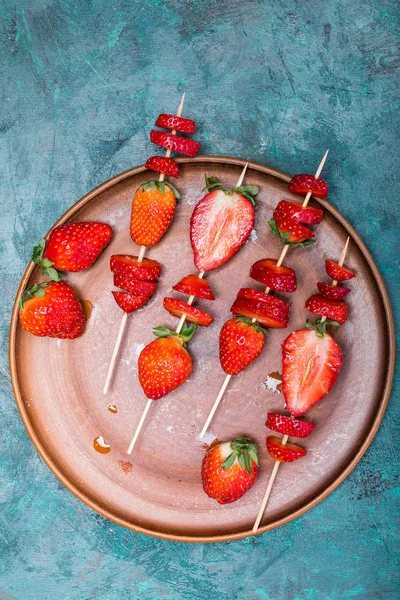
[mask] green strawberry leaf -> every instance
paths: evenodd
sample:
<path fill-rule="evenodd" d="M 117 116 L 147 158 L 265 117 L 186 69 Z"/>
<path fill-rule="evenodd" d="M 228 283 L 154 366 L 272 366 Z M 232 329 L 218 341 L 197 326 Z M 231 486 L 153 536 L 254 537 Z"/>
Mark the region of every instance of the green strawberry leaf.
<path fill-rule="evenodd" d="M 165 182 L 165 185 L 171 189 L 171 190 L 174 194 L 176 199 L 178 200 L 182 197 L 181 196 L 178 190 L 169 182 Z"/>
<path fill-rule="evenodd" d="M 50 277 L 50 279 L 56 281 L 61 281 L 62 277 L 54 267 L 53 269 L 54 262 L 46 258 L 43 258 L 44 250 L 45 252 L 46 242 L 42 237 L 37 247 L 36 245 L 33 250 L 32 257 L 33 262 L 39 266 L 41 270 L 42 275 Z"/>
<path fill-rule="evenodd" d="M 143 183 L 138 189 L 142 189 L 144 192 L 150 189 L 153 191 L 159 190 L 163 195 L 167 186 L 173 193 L 176 199 L 179 200 L 181 196 L 177 189 L 170 183 L 166 181 L 161 181 L 153 179 Z"/>
<path fill-rule="evenodd" d="M 243 186 L 237 187 L 234 191 L 242 195 L 246 198 L 251 202 L 255 209 L 257 208 L 257 203 L 256 196 L 259 190 L 258 186 L 250 185 L 246 185 L 248 186 Z"/>
<path fill-rule="evenodd" d="M 250 318 L 243 316 L 237 316 L 236 319 L 237 322 L 242 322 L 249 326 L 252 326 L 256 331 L 257 332 L 262 332 L 265 336 L 269 333 L 267 329 L 263 328 L 261 325 L 256 322 L 253 322 Z"/>
<path fill-rule="evenodd" d="M 305 328 L 315 330 L 317 335 L 323 338 L 326 333 L 326 328 L 329 326 L 335 326 L 339 327 L 340 323 L 336 321 L 331 319 L 327 319 L 322 322 L 322 318 L 318 318 L 313 322 L 311 322 L 307 319 L 305 324 Z"/>
<path fill-rule="evenodd" d="M 44 289 L 49 285 L 46 281 L 39 284 L 35 284 L 30 288 L 24 291 L 20 298 L 19 303 L 19 307 L 21 311 L 25 302 L 30 299 L 34 296 L 39 297 L 44 297 L 45 293 Z"/>
<path fill-rule="evenodd" d="M 229 469 L 233 464 L 236 458 L 236 455 L 233 451 L 223 462 L 220 466 L 224 469 Z"/>
<path fill-rule="evenodd" d="M 315 244 L 316 240 L 311 238 L 305 240 L 301 242 L 293 242 L 288 240 L 291 235 L 290 231 L 282 232 L 279 230 L 275 220 L 271 218 L 268 222 L 273 234 L 281 240 L 284 244 L 289 246 L 293 248 L 299 247 L 304 248 L 311 245 Z"/>

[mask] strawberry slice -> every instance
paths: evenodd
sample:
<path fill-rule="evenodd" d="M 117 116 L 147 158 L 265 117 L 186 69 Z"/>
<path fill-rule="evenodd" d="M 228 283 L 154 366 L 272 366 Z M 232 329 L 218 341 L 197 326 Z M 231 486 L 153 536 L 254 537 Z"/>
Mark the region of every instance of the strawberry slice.
<path fill-rule="evenodd" d="M 327 275 L 331 278 L 339 282 L 351 279 L 355 277 L 355 274 L 350 270 L 342 266 L 340 266 L 336 263 L 330 260 L 326 260 L 325 263 Z"/>
<path fill-rule="evenodd" d="M 245 242 L 253 229 L 255 214 L 254 208 L 255 204 L 255 196 L 258 190 L 257 186 L 245 186 L 236 190 L 227 190 L 214 178 L 206 178 L 207 188 L 211 191 L 198 202 L 191 217 L 190 230 L 191 244 L 193 249 L 195 266 L 201 271 L 213 270 L 229 260 Z"/>
<path fill-rule="evenodd" d="M 196 122 L 193 120 L 169 114 L 160 114 L 155 124 L 155 126 L 165 129 L 173 130 L 184 133 L 191 134 L 195 133 L 196 126 Z"/>
<path fill-rule="evenodd" d="M 120 273 L 115 273 L 113 279 L 115 286 L 134 295 L 141 296 L 145 296 L 149 298 L 153 295 L 157 287 L 157 282 L 139 280 L 127 276 Z"/>
<path fill-rule="evenodd" d="M 289 184 L 289 191 L 294 194 L 299 195 L 305 195 L 310 191 L 314 197 L 319 198 L 326 198 L 328 195 L 328 185 L 324 180 L 320 178 L 316 179 L 314 175 L 308 174 L 299 174 L 294 176 L 291 180 Z"/>
<path fill-rule="evenodd" d="M 178 163 L 173 159 L 169 157 L 155 156 L 151 156 L 147 161 L 145 165 L 147 169 L 153 170 L 157 172 L 162 173 L 175 178 L 179 178 L 179 174 L 180 172 Z"/>
<path fill-rule="evenodd" d="M 181 317 L 184 313 L 185 317 L 185 320 L 189 322 L 195 323 L 200 326 L 208 326 L 215 320 L 212 316 L 201 310 L 181 300 L 170 297 L 166 297 L 163 302 L 163 306 L 168 312 L 174 316 Z"/>
<path fill-rule="evenodd" d="M 288 324 L 288 319 L 289 305 L 277 298 L 264 294 L 268 300 L 262 299 L 252 299 L 244 296 L 243 288 L 239 293 L 237 298 L 230 309 L 232 313 L 244 316 L 250 319 L 254 319 L 261 325 L 271 328 L 285 328 Z M 255 290 L 250 291 L 255 293 Z M 262 292 L 257 293 L 262 294 Z"/>
<path fill-rule="evenodd" d="M 293 462 L 303 457 L 307 454 L 307 451 L 303 448 L 297 445 L 291 444 L 282 444 L 280 438 L 273 436 L 268 436 L 266 442 L 267 449 L 272 458 L 280 462 L 287 462 L 285 463 Z"/>
<path fill-rule="evenodd" d="M 201 144 L 197 141 L 172 134 L 163 132 L 156 130 L 151 130 L 150 135 L 150 141 L 157 145 L 185 155 L 193 157 L 197 155 L 200 149 Z"/>
<path fill-rule="evenodd" d="M 313 329 L 306 329 L 292 332 L 283 343 L 282 389 L 289 412 L 296 417 L 301 416 L 328 393 L 334 384 L 341 368 L 343 360 L 341 349 L 332 337 L 328 334 L 320 335 Z"/>
<path fill-rule="evenodd" d="M 326 299 L 331 300 L 340 300 L 344 298 L 351 291 L 350 288 L 339 286 L 335 286 L 328 284 L 324 282 L 318 282 L 317 285 L 321 295 Z"/>
<path fill-rule="evenodd" d="M 179 281 L 172 289 L 185 294 L 208 300 L 216 300 L 211 290 L 209 283 L 205 279 L 197 277 L 199 275 L 188 275 Z"/>
<path fill-rule="evenodd" d="M 312 224 L 317 224 L 321 222 L 323 214 L 322 210 L 308 206 L 305 208 L 299 204 L 285 200 L 281 200 L 278 204 L 273 214 L 273 218 L 269 223 L 274 234 L 282 240 L 285 244 L 294 245 L 300 244 L 309 245 L 315 242 L 312 238 L 316 235 L 301 223 Z"/>
<path fill-rule="evenodd" d="M 160 264 L 156 261 L 151 259 L 145 258 L 140 262 L 138 262 L 138 257 L 127 255 L 112 255 L 110 259 L 110 268 L 113 273 L 116 273 L 144 281 L 155 281 L 160 276 L 161 270 Z"/>
<path fill-rule="evenodd" d="M 288 417 L 280 414 L 272 413 L 268 413 L 267 417 L 266 426 L 270 429 L 285 435 L 301 438 L 305 438 L 309 436 L 315 428 L 315 424 L 310 422 L 296 419 L 292 417 Z"/>
<path fill-rule="evenodd" d="M 143 295 L 141 296 L 132 294 L 132 293 L 112 291 L 114 298 L 118 305 L 124 312 L 128 314 L 137 310 L 140 308 L 148 301 L 149 297 Z"/>
<path fill-rule="evenodd" d="M 307 299 L 305 303 L 305 308 L 311 312 L 320 316 L 324 316 L 341 324 L 345 323 L 348 317 L 348 305 L 343 301 L 337 301 L 329 300 L 318 294 L 314 294 Z"/>
<path fill-rule="evenodd" d="M 294 292 L 297 287 L 296 274 L 294 270 L 283 265 L 277 266 L 277 261 L 270 258 L 257 261 L 251 266 L 250 277 L 256 281 L 262 283 L 271 289 L 282 292 Z"/>

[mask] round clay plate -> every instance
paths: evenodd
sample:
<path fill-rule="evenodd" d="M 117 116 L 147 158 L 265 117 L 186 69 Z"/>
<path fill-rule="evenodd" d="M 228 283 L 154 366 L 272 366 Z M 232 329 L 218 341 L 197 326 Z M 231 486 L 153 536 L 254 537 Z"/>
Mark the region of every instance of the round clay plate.
<path fill-rule="evenodd" d="M 171 287 L 185 275 L 196 272 L 189 237 L 189 221 L 194 206 L 203 194 L 205 174 L 216 176 L 227 186 L 234 186 L 245 162 L 229 157 L 200 156 L 195 159 L 180 159 L 181 177 L 177 183 L 182 196 L 177 208 L 174 222 L 159 244 L 149 249 L 146 256 L 159 260 L 163 270 L 157 291 L 147 306 L 129 316 L 116 372 L 107 397 L 101 392 L 122 315 L 112 296 L 113 282 L 108 263 L 112 253 L 139 254 L 129 235 L 131 199 L 139 185 L 155 175 L 141 166 L 116 176 L 85 196 L 57 222 L 98 220 L 111 224 L 114 234 L 112 241 L 91 269 L 64 277 L 93 308 L 84 334 L 76 340 L 41 339 L 23 331 L 18 322 L 18 298 L 23 289 L 40 278 L 39 269 L 30 263 L 22 280 L 12 318 L 10 343 L 11 375 L 18 407 L 32 441 L 52 471 L 75 495 L 104 516 L 131 529 L 159 537 L 184 541 L 223 541 L 249 536 L 274 462 L 265 449 L 267 411 L 283 411 L 283 397 L 272 374 L 281 370 L 281 344 L 291 330 L 302 327 L 308 314 L 304 307 L 305 298 L 316 292 L 316 281 L 326 280 L 324 264 L 326 258 L 338 259 L 348 234 L 352 237 L 346 263 L 358 276 L 350 282 L 349 321 L 335 335 L 344 353 L 344 366 L 330 395 L 310 410 L 307 417 L 317 424 L 314 433 L 303 443 L 309 454 L 295 463 L 281 465 L 259 533 L 277 527 L 308 510 L 340 484 L 362 456 L 376 432 L 387 404 L 393 369 L 393 330 L 390 306 L 382 279 L 367 249 L 345 219 L 327 201 L 321 201 L 325 215 L 317 231 L 318 243 L 308 248 L 289 250 L 285 262 L 297 271 L 298 291 L 286 298 L 292 304 L 288 330 L 269 330 L 263 354 L 231 382 L 204 441 L 229 440 L 244 433 L 253 437 L 259 445 L 260 470 L 257 482 L 241 500 L 223 507 L 203 493 L 200 471 L 206 445 L 197 438 L 225 376 L 219 364 L 218 334 L 240 286 L 263 287 L 248 279 L 250 265 L 263 257 L 278 257 L 283 247 L 267 225 L 280 198 L 298 199 L 288 192 L 288 176 L 266 166 L 250 163 L 244 183 L 260 186 L 255 228 L 246 244 L 227 264 L 206 275 L 216 298 L 215 302 L 198 301 L 198 305 L 216 317 L 211 327 L 199 329 L 188 347 L 195 361 L 192 375 L 182 387 L 152 405 L 132 456 L 125 453 L 146 402 L 137 377 L 137 358 L 143 346 L 153 340 L 152 327 L 160 324 L 174 329 L 178 322 L 161 307 L 164 296 L 171 295 Z M 99 453 L 93 443 L 99 435 L 112 447 L 108 453 Z"/>

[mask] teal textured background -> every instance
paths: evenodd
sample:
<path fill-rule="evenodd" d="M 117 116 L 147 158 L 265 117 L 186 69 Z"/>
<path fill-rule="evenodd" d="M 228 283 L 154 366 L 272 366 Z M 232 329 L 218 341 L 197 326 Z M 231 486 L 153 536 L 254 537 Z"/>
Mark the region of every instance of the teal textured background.
<path fill-rule="evenodd" d="M 71 204 L 104 179 L 143 162 L 152 150 L 147 136 L 159 112 L 174 111 L 183 91 L 187 91 L 186 114 L 198 120 L 203 153 L 238 155 L 291 173 L 312 171 L 327 147 L 331 150 L 326 170 L 333 203 L 357 229 L 383 272 L 394 306 L 398 308 L 398 154 L 399 100 L 396 79 L 399 75 L 399 4 L 393 1 L 339 0 L 323 3 L 312 0 L 163 0 L 47 0 L 2 1 L 0 5 L 2 102 L 0 159 L 2 210 L 0 225 L 2 299 L 1 314 L 0 599 L 5 600 L 97 600 L 160 599 L 279 600 L 394 599 L 399 596 L 396 534 L 398 526 L 398 380 L 394 387 L 391 402 L 376 438 L 358 467 L 332 495 L 306 515 L 275 531 L 243 541 L 209 545 L 188 545 L 149 538 L 123 529 L 90 510 L 61 485 L 38 456 L 20 420 L 11 391 L 6 352 L 9 320 L 14 297 L 33 245 Z"/>

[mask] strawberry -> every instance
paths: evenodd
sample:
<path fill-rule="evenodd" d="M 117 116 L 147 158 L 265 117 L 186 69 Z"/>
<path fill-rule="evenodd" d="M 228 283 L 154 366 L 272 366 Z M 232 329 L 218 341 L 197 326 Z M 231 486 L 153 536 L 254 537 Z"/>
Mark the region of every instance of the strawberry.
<path fill-rule="evenodd" d="M 256 323 L 252 323 L 251 320 L 245 317 L 236 317 L 229 320 L 224 324 L 221 330 L 219 343 L 220 353 L 220 360 L 223 370 L 230 375 L 235 375 L 244 370 L 251 362 L 257 358 L 262 351 L 264 346 L 264 335 L 266 332 Z"/>
<path fill-rule="evenodd" d="M 191 134 L 195 133 L 196 126 L 196 122 L 193 120 L 172 115 L 168 114 L 160 114 L 155 124 L 155 126 L 165 129 L 175 130 L 175 131 L 184 133 Z"/>
<path fill-rule="evenodd" d="M 214 300 L 215 298 L 211 290 L 209 283 L 205 279 L 201 278 L 197 275 L 188 275 L 179 281 L 172 289 L 185 294 L 208 300 Z"/>
<path fill-rule="evenodd" d="M 90 267 L 110 241 L 112 236 L 112 229 L 108 224 L 97 222 L 80 222 L 61 225 L 52 230 L 47 240 L 42 239 L 34 249 L 32 259 L 42 270 L 42 275 L 48 275 L 57 282 L 60 278 L 56 270 L 72 272 L 78 272 Z"/>
<path fill-rule="evenodd" d="M 267 449 L 272 458 L 277 461 L 282 462 L 293 462 L 303 457 L 308 453 L 305 449 L 299 446 L 292 444 L 282 444 L 280 438 L 273 436 L 268 436 L 266 442 Z"/>
<path fill-rule="evenodd" d="M 339 282 L 351 279 L 355 277 L 355 274 L 350 270 L 342 266 L 340 266 L 336 263 L 330 260 L 325 260 L 326 270 L 327 273 L 330 278 Z"/>
<path fill-rule="evenodd" d="M 337 301 L 329 300 L 318 294 L 314 294 L 307 299 L 305 303 L 305 308 L 311 312 L 320 316 L 324 316 L 343 325 L 345 323 L 348 317 L 348 305 L 343 301 Z"/>
<path fill-rule="evenodd" d="M 115 300 L 118 305 L 124 312 L 128 314 L 137 310 L 143 306 L 149 299 L 149 296 L 141 295 L 136 295 L 132 293 L 124 292 L 120 292 L 112 291 Z"/>
<path fill-rule="evenodd" d="M 321 222 L 323 214 L 322 210 L 308 206 L 304 208 L 299 204 L 285 200 L 281 200 L 278 204 L 273 214 L 273 219 L 269 220 L 269 224 L 273 232 L 283 243 L 293 246 L 306 246 L 315 243 L 315 233 L 300 223 L 313 224 L 317 224 Z"/>
<path fill-rule="evenodd" d="M 159 338 L 146 346 L 139 355 L 138 368 L 139 380 L 146 396 L 151 399 L 157 400 L 163 397 L 184 383 L 190 375 L 192 371 L 192 359 L 185 347 L 187 343 L 193 336 L 196 330 L 197 326 L 194 324 L 183 330 L 180 334 L 174 333 L 162 327 L 155 327 L 152 332 Z"/>
<path fill-rule="evenodd" d="M 181 317 L 184 313 L 185 317 L 185 320 L 189 322 L 195 323 L 200 326 L 208 326 L 215 320 L 212 316 L 205 312 L 181 300 L 169 297 L 164 298 L 163 305 L 168 312 L 174 316 Z"/>
<path fill-rule="evenodd" d="M 260 324 L 266 327 L 275 328 L 284 328 L 288 326 L 289 305 L 281 299 L 269 295 L 263 292 L 249 288 L 241 288 L 238 293 L 237 298 L 231 308 L 232 313 L 241 315 L 255 320 Z"/>
<path fill-rule="evenodd" d="M 115 273 L 143 281 L 153 281 L 157 280 L 161 272 L 161 265 L 156 261 L 151 259 L 145 258 L 140 262 L 138 262 L 138 257 L 127 255 L 112 255 L 110 259 L 110 270 Z"/>
<path fill-rule="evenodd" d="M 267 258 L 258 261 L 251 266 L 250 277 L 256 281 L 262 283 L 271 289 L 282 292 L 294 292 L 297 287 L 296 274 L 294 270 L 282 265 L 277 267 L 277 261 L 273 259 Z"/>
<path fill-rule="evenodd" d="M 115 286 L 134 295 L 139 296 L 145 296 L 149 299 L 153 295 L 155 291 L 157 286 L 157 282 L 148 281 L 144 281 L 132 278 L 127 276 L 120 273 L 115 273 L 113 279 Z"/>
<path fill-rule="evenodd" d="M 209 497 L 214 499 L 221 504 L 231 503 L 241 498 L 255 483 L 258 473 L 258 458 L 257 445 L 248 436 L 242 436 L 234 439 L 229 442 L 221 443 L 209 449 L 203 460 L 201 473 L 204 491 Z"/>
<path fill-rule="evenodd" d="M 321 295 L 328 300 L 340 300 L 344 298 L 351 291 L 350 288 L 339 286 L 335 286 L 328 284 L 324 282 L 318 282 L 317 285 Z"/>
<path fill-rule="evenodd" d="M 319 198 L 326 198 L 328 195 L 328 186 L 326 182 L 320 178 L 316 179 L 314 175 L 306 174 L 298 174 L 293 177 L 289 183 L 289 191 L 294 194 L 299 195 L 305 195 L 310 191 L 314 197 Z"/>
<path fill-rule="evenodd" d="M 179 174 L 180 172 L 178 163 L 173 159 L 169 157 L 155 156 L 151 156 L 147 161 L 145 165 L 147 169 L 151 170 L 171 176 L 175 178 L 179 178 Z"/>
<path fill-rule="evenodd" d="M 198 141 L 168 133 L 163 132 L 156 130 L 151 130 L 150 135 L 150 141 L 155 144 L 164 148 L 169 149 L 178 153 L 193 157 L 197 155 L 200 149 L 201 144 Z"/>
<path fill-rule="evenodd" d="M 334 339 L 327 333 L 320 333 L 314 329 L 305 329 L 292 332 L 283 343 L 282 389 L 289 412 L 296 417 L 301 416 L 316 403 L 325 397 L 334 384 L 341 368 L 343 360 L 342 352 Z"/>
<path fill-rule="evenodd" d="M 212 270 L 228 261 L 245 242 L 250 234 L 254 224 L 256 202 L 255 197 L 258 191 L 257 186 L 244 186 L 229 191 L 214 177 L 206 178 L 206 188 L 210 191 L 197 204 L 191 217 L 190 230 L 191 245 L 193 249 L 195 266 L 201 271 Z"/>
<path fill-rule="evenodd" d="M 86 320 L 82 306 L 72 287 L 63 282 L 49 282 L 35 285 L 24 293 L 20 300 L 20 310 L 19 317 L 22 327 L 35 336 L 45 336 L 64 339 L 64 338 L 73 339 L 81 335 L 84 329 Z"/>
<path fill-rule="evenodd" d="M 176 205 L 176 198 L 181 197 L 173 185 L 165 181 L 151 180 L 141 185 L 135 193 L 132 203 L 130 226 L 130 234 L 132 239 L 136 244 L 146 246 L 151 246 L 157 243 L 165 233 L 169 227 L 174 216 Z"/>
<path fill-rule="evenodd" d="M 285 435 L 301 438 L 305 438 L 309 436 L 315 428 L 315 424 L 310 422 L 297 419 L 274 413 L 268 413 L 267 417 L 266 426 L 270 429 Z"/>

